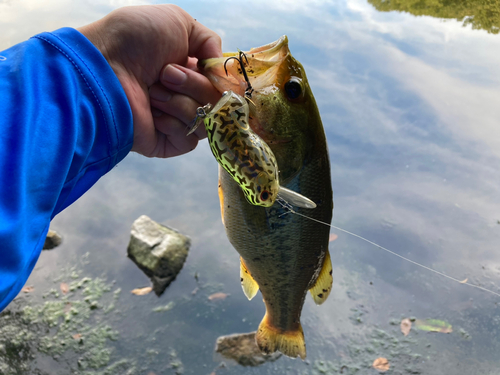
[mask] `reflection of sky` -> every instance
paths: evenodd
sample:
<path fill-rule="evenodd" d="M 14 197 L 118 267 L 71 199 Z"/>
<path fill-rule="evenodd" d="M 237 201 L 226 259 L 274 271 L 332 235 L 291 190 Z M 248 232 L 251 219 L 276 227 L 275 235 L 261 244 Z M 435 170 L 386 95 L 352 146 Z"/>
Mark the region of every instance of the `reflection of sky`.
<path fill-rule="evenodd" d="M 287 33 L 293 55 L 304 65 L 320 109 L 329 141 L 335 202 L 334 223 L 365 236 L 410 258 L 493 289 L 500 283 L 499 221 L 500 104 L 500 36 L 463 28 L 460 23 L 393 12 L 379 13 L 363 0 L 344 1 L 275 1 L 271 2 L 187 1 L 178 3 L 200 22 L 217 31 L 222 37 L 225 52 L 266 44 Z M 118 278 L 120 269 L 133 270 L 123 255 L 131 222 L 142 213 L 187 232 L 195 244 L 188 260 L 188 269 L 193 270 L 205 264 L 217 267 L 218 280 L 225 280 L 232 293 L 237 294 L 237 258 L 224 236 L 218 217 L 215 163 L 203 142 L 192 155 L 165 161 L 150 161 L 132 154 L 80 201 L 56 219 L 54 225 L 64 230 L 67 244 L 83 250 L 91 245 L 108 247 L 118 270 L 107 270 Z M 498 349 L 498 340 L 490 330 L 491 322 L 488 317 L 499 313 L 491 306 L 497 299 L 437 277 L 340 233 L 332 249 L 332 260 L 339 269 L 335 292 L 323 307 L 317 308 L 308 300 L 304 312 L 306 330 L 312 343 L 309 352 L 313 359 L 319 323 L 334 337 L 351 332 L 345 320 L 341 329 L 331 314 L 345 318 L 349 311 L 341 306 L 356 306 L 356 299 L 346 297 L 346 289 L 357 289 L 345 281 L 360 271 L 360 284 L 374 280 L 373 299 L 364 294 L 359 300 L 373 310 L 369 322 L 383 324 L 404 314 L 418 314 L 461 322 L 475 321 L 468 329 L 479 332 L 469 344 L 470 359 L 481 355 L 483 345 Z M 0 1 L 1 49 L 41 31 L 85 24 L 130 1 L 33 1 Z M 474 310 L 456 314 L 453 306 L 471 298 L 475 301 Z M 450 354 L 446 362 L 455 356 L 447 345 L 456 345 L 437 341 L 441 352 Z M 234 317 L 249 307 L 234 306 Z M 64 252 L 49 255 L 63 263 Z M 261 310 L 249 320 L 258 322 Z"/>

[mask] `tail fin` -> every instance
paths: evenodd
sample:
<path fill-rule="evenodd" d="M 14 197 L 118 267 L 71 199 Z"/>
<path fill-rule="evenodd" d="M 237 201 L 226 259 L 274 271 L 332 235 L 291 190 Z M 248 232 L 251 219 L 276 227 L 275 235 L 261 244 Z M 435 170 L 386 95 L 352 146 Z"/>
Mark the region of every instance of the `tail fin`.
<path fill-rule="evenodd" d="M 258 346 L 261 351 L 267 354 L 274 353 L 275 351 L 279 351 L 287 356 L 294 358 L 299 356 L 303 361 L 306 357 L 306 349 L 303 331 L 300 322 L 298 329 L 294 331 L 282 331 L 272 326 L 268 321 L 267 312 L 260 324 L 256 334 L 256 341 Z"/>

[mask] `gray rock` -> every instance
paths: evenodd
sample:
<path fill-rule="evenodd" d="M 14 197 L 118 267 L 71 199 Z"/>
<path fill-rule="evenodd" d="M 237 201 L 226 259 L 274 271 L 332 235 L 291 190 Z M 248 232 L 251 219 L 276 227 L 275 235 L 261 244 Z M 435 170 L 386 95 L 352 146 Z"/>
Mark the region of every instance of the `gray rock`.
<path fill-rule="evenodd" d="M 56 231 L 52 230 L 49 229 L 46 238 L 43 248 L 43 250 L 50 250 L 58 246 L 62 243 L 62 238 Z"/>
<path fill-rule="evenodd" d="M 187 257 L 190 245 L 190 238 L 173 229 L 157 223 L 146 216 L 142 215 L 132 224 L 131 237 L 127 250 L 128 256 L 153 282 L 153 289 L 158 296 L 162 294 L 166 288 L 175 278 L 182 268 Z"/>
<path fill-rule="evenodd" d="M 277 360 L 282 354 L 278 352 L 273 353 L 269 355 L 262 353 L 258 347 L 255 340 L 255 332 L 250 333 L 236 334 L 226 336 L 222 336 L 217 339 L 215 351 L 221 354 L 225 358 L 234 360 L 239 364 L 243 366 L 258 366 L 266 362 Z"/>

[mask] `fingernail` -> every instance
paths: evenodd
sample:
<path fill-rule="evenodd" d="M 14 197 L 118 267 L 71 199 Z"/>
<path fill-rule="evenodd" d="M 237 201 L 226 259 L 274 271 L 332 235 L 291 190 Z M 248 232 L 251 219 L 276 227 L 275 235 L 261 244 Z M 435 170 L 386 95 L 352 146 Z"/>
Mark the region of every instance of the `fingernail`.
<path fill-rule="evenodd" d="M 179 85 L 185 82 L 186 78 L 187 80 L 187 75 L 182 71 L 175 67 L 171 65 L 167 65 L 163 72 L 162 79 L 167 82 L 172 84 Z"/>

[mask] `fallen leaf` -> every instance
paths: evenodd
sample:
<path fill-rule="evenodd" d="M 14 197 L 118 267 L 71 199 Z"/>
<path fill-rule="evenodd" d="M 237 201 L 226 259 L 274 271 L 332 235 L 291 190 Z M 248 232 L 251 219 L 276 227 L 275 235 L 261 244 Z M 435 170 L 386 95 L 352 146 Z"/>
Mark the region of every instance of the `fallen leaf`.
<path fill-rule="evenodd" d="M 143 287 L 145 288 L 140 288 L 134 289 L 130 292 L 135 295 L 141 295 L 139 296 L 145 295 L 150 293 L 153 289 L 152 287 Z"/>
<path fill-rule="evenodd" d="M 61 283 L 60 285 L 60 289 L 61 291 L 64 295 L 68 293 L 69 292 L 69 288 L 68 284 L 64 283 Z"/>
<path fill-rule="evenodd" d="M 401 321 L 400 329 L 401 327 L 401 332 L 406 336 L 409 334 L 412 326 L 410 319 L 406 318 Z"/>
<path fill-rule="evenodd" d="M 329 238 L 329 242 L 331 242 L 337 239 L 338 237 L 337 235 L 332 233 L 333 234 L 330 234 Z"/>
<path fill-rule="evenodd" d="M 34 287 L 32 286 L 24 286 L 21 291 L 25 293 L 30 293 L 34 291 Z"/>
<path fill-rule="evenodd" d="M 414 327 L 417 329 L 424 331 L 430 332 L 449 333 L 453 332 L 452 327 L 450 324 L 444 321 L 439 320 L 435 319 L 428 319 L 424 320 L 416 320 L 415 323 Z"/>
<path fill-rule="evenodd" d="M 64 313 L 68 313 L 71 309 L 72 304 L 69 302 L 67 302 L 64 307 Z"/>
<path fill-rule="evenodd" d="M 219 292 L 217 293 L 215 293 L 209 296 L 208 299 L 211 301 L 219 300 L 223 300 L 230 295 L 225 293 Z"/>
<path fill-rule="evenodd" d="M 462 282 L 461 280 L 460 283 L 465 284 L 467 283 L 468 279 L 467 277 L 466 280 L 465 278 Z"/>
<path fill-rule="evenodd" d="M 82 334 L 81 334 L 77 333 L 79 334 L 74 334 L 72 337 L 74 338 L 72 339 L 79 340 L 82 338 Z"/>
<path fill-rule="evenodd" d="M 373 367 L 379 371 L 381 372 L 385 372 L 389 370 L 390 366 L 390 365 L 387 359 L 382 357 L 378 357 L 373 363 Z"/>

